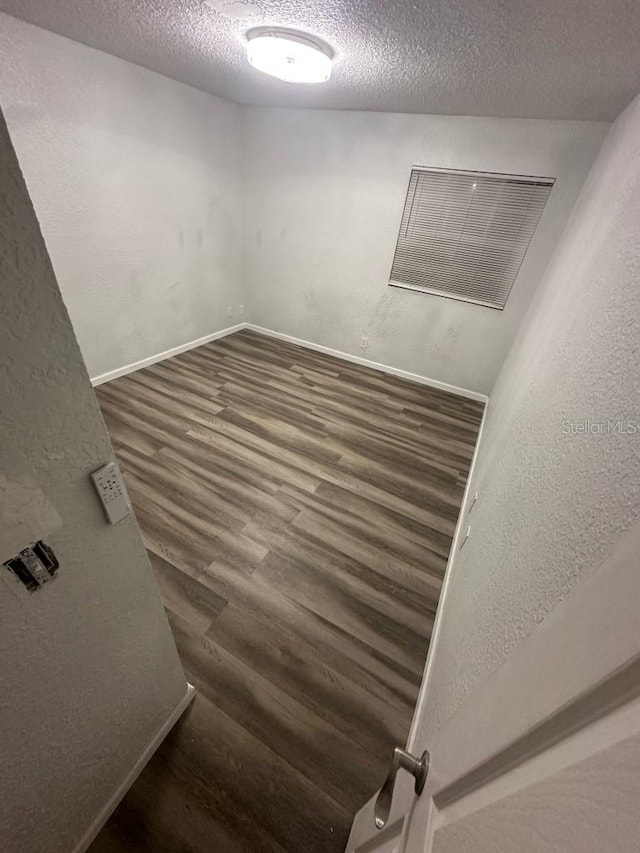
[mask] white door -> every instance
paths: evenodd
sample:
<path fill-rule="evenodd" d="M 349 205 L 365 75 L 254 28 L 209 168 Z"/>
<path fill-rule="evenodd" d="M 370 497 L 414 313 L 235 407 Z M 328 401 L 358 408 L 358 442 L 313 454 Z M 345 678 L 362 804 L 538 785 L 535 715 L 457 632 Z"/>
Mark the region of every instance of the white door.
<path fill-rule="evenodd" d="M 424 792 L 417 798 L 410 774 L 399 771 L 390 816 L 383 829 L 375 829 L 373 799 L 356 816 L 347 848 L 348 853 L 553 853 L 625 853 L 640 850 L 640 545 L 639 524 L 622 537 L 609 559 L 575 588 L 468 699 L 427 744 L 410 737 L 408 749 L 417 756 L 427 748 L 432 760 Z M 428 665 L 411 732 L 416 732 L 429 701 Z M 446 598 L 439 618 L 446 619 Z M 430 654 L 438 655 L 437 639 Z"/>

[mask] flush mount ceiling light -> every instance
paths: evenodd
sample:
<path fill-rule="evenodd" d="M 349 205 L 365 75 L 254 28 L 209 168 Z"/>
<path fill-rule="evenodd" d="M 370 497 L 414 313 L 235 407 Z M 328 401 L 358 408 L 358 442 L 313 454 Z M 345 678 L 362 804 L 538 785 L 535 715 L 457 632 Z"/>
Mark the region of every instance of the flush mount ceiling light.
<path fill-rule="evenodd" d="M 247 54 L 250 64 L 258 70 L 287 82 L 296 83 L 320 83 L 329 79 L 332 66 L 332 59 L 328 50 L 307 36 L 284 30 L 270 30 L 259 29 L 248 32 Z"/>

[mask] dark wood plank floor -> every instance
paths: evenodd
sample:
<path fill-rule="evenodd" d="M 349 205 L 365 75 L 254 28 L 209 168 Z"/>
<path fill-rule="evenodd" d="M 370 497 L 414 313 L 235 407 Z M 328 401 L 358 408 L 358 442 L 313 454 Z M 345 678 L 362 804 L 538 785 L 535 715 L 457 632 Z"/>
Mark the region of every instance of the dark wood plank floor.
<path fill-rule="evenodd" d="M 181 853 L 335 853 L 343 850 L 353 814 L 383 782 L 392 748 L 406 739 L 423 667 L 446 562 L 482 413 L 482 405 L 245 331 L 193 350 L 100 387 L 98 394 L 149 552 L 186 674 L 199 692 L 193 706 L 165 742 L 91 848 L 93 853 L 133 850 Z"/>

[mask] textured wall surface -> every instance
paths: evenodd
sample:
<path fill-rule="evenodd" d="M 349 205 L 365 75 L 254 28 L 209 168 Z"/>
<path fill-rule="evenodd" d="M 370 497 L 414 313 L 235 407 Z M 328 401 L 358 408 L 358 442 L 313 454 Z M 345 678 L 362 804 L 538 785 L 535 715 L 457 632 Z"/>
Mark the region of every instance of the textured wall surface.
<path fill-rule="evenodd" d="M 134 517 L 108 527 L 87 475 L 113 454 L 6 129 L 0 115 L 0 327 L 0 435 L 33 470 L 33 476 L 62 519 L 63 526 L 47 539 L 61 562 L 58 578 L 33 595 L 0 566 L 0 848 L 7 853 L 69 853 L 147 744 L 184 695 L 186 684 Z"/>
<path fill-rule="evenodd" d="M 0 8 L 34 23 L 240 103 L 283 106 L 413 112 L 417 113 L 613 120 L 640 88 L 640 66 L 636 60 L 640 31 L 640 4 L 631 0 L 538 0 L 533 8 L 529 0 L 428 0 L 349 0 L 132 0 L 0 0 Z M 246 60 L 245 37 L 247 29 L 263 25 L 294 28 L 327 40 L 335 53 L 333 78 L 324 85 L 293 87 L 253 70 Z"/>
<path fill-rule="evenodd" d="M 239 306 L 259 325 L 482 393 L 489 392 L 608 125 L 602 123 L 507 120 L 385 114 L 241 108 L 0 13 L 0 90 L 8 123 L 63 294 L 91 376 L 99 376 L 209 334 L 240 321 Z M 424 294 L 388 288 L 388 279 L 410 168 L 416 164 L 555 176 L 557 181 L 535 239 L 504 312 Z M 361 335 L 370 335 L 369 349 L 358 349 Z"/>
<path fill-rule="evenodd" d="M 613 126 L 590 175 L 538 297 L 503 368 L 491 399 L 472 489 L 480 494 L 470 516 L 471 537 L 456 557 L 428 687 L 421 737 L 426 737 L 444 722 L 469 694 L 552 609 L 583 575 L 597 567 L 640 514 L 640 248 L 638 233 L 640 218 L 640 102 L 638 98 Z M 619 420 L 626 435 L 594 425 Z"/>
<path fill-rule="evenodd" d="M 0 99 L 61 289 L 91 376 L 96 376 L 201 337 L 236 322 L 241 298 L 242 222 L 240 183 L 241 154 L 239 107 L 7 16 L 0 14 Z M 234 306 L 236 320 L 226 319 L 227 305 Z"/>
<path fill-rule="evenodd" d="M 246 294 L 252 323 L 476 391 L 489 393 L 608 127 L 604 124 L 288 110 L 248 109 L 245 114 L 246 179 Z M 557 177 L 557 182 L 504 312 L 449 299 L 387 286 L 411 167 L 415 164 Z M 359 350 L 360 337 L 369 334 L 369 349 Z"/>

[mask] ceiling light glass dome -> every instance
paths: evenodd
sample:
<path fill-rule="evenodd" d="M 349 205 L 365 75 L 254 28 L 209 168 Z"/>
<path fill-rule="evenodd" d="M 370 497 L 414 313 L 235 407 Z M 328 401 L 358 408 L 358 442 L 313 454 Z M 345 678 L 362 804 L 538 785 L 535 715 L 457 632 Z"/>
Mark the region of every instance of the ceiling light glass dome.
<path fill-rule="evenodd" d="M 332 60 L 327 51 L 307 37 L 286 31 L 274 30 L 257 30 L 248 32 L 247 56 L 251 65 L 260 71 L 290 83 L 318 83 L 327 81 L 331 74 Z"/>

